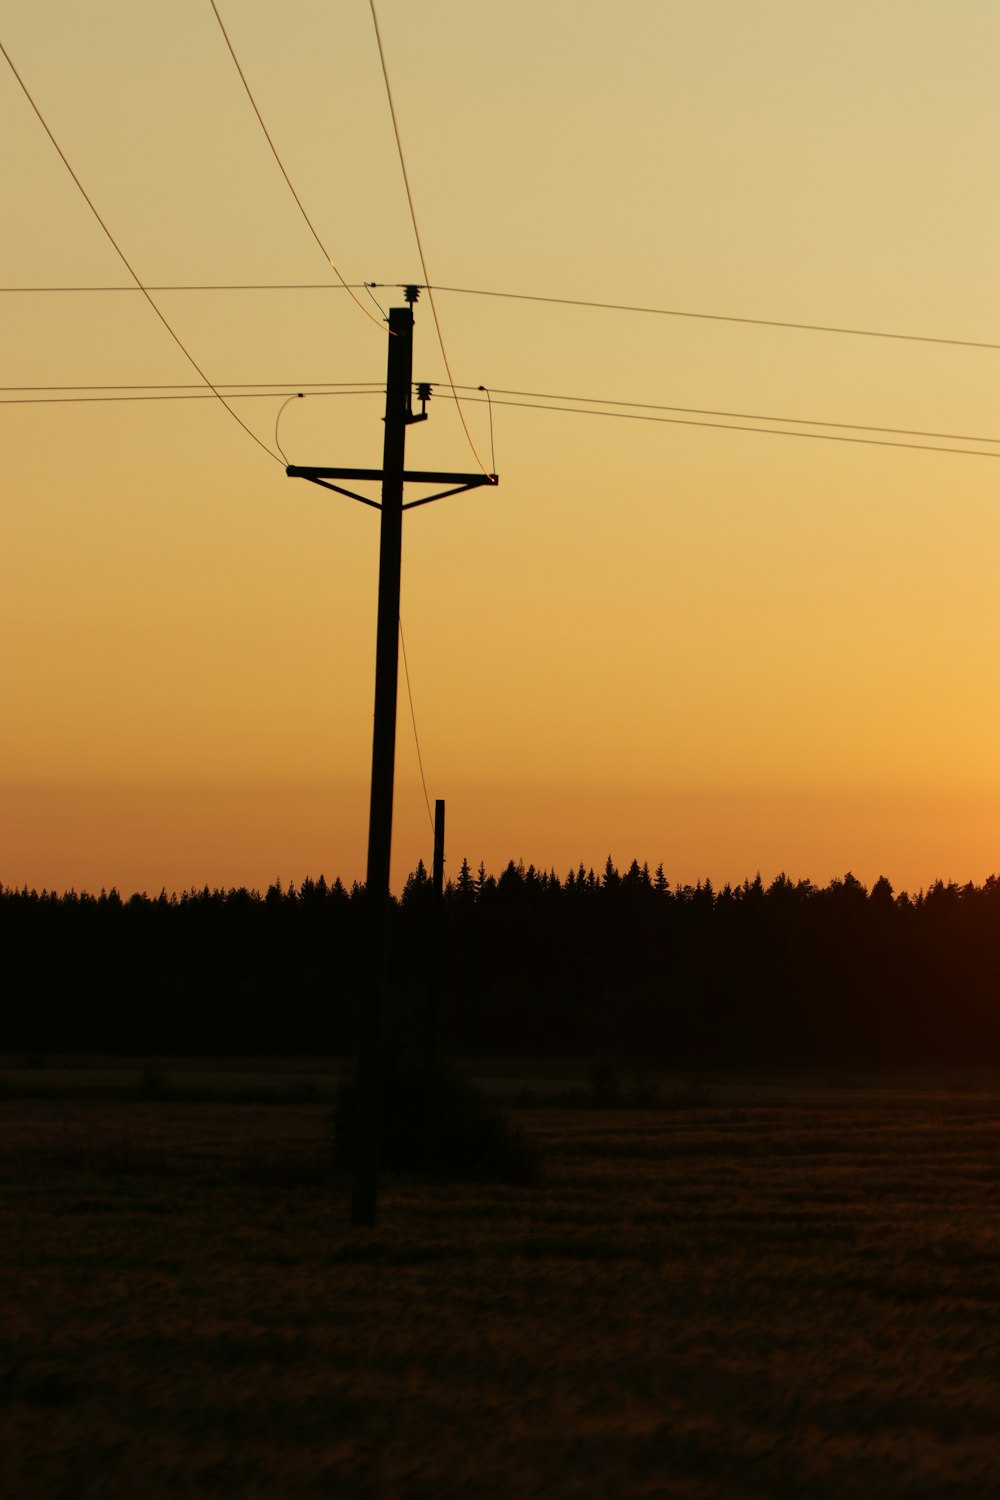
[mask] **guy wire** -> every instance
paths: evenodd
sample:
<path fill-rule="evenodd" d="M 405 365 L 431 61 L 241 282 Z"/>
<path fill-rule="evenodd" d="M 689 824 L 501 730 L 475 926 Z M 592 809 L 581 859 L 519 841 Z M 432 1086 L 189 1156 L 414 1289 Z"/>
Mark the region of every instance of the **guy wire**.
<path fill-rule="evenodd" d="M 415 715 L 414 704 L 402 625 L 401 616 L 397 616 L 398 628 L 404 668 L 404 675 L 406 684 L 418 764 L 426 809 L 432 830 L 434 829 L 434 819 L 431 807 L 425 776 Z"/>

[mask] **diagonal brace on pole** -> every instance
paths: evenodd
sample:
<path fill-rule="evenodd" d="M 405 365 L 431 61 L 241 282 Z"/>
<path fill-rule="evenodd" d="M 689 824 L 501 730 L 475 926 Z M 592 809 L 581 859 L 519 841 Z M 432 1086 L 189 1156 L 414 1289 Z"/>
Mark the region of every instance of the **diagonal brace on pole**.
<path fill-rule="evenodd" d="M 431 503 L 436 500 L 484 486 L 495 487 L 499 482 L 497 475 L 404 470 L 402 476 L 403 483 L 445 484 L 450 487 L 436 494 L 404 503 L 401 509 L 406 510 Z M 380 503 L 329 481 L 336 479 L 364 480 L 382 482 L 383 470 L 336 467 L 323 467 L 290 465 L 285 469 L 288 477 L 299 477 L 380 510 Z"/>

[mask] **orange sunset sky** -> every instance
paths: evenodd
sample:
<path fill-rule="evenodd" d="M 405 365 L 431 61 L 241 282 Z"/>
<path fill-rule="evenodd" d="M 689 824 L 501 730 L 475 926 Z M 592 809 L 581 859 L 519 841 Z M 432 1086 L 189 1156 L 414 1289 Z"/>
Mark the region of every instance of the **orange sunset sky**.
<path fill-rule="evenodd" d="M 913 891 L 936 878 L 979 881 L 1000 867 L 1000 191 L 1000 10 L 993 0 L 625 1 L 379 2 L 379 19 L 429 275 L 434 284 L 929 336 L 966 344 L 883 339 L 439 292 L 436 303 L 455 382 L 491 388 L 499 485 L 415 511 L 404 523 L 402 618 L 428 795 L 447 799 L 449 873 L 465 855 L 496 870 L 511 857 L 544 866 L 662 861 L 671 880 L 885 875 Z M 166 387 L 196 397 L 198 378 L 139 292 L 3 291 L 2 880 L 7 885 L 148 890 L 364 875 L 379 522 L 375 512 L 287 476 L 213 399 L 41 402 L 39 396 L 115 394 L 48 387 Z M 337 284 L 276 166 L 207 0 L 144 7 L 131 0 L 7 0 L 0 38 L 77 175 L 147 285 L 326 284 L 315 290 L 157 291 L 155 301 L 211 380 L 266 392 L 232 399 L 239 416 L 270 449 L 283 396 L 303 387 L 368 393 L 312 395 L 282 412 L 279 439 L 291 463 L 379 466 L 386 335 Z M 368 0 L 217 0 L 232 43 L 299 198 L 348 282 L 422 280 Z M 2 58 L 3 288 L 126 287 L 131 281 Z M 814 425 L 793 429 L 976 451 L 973 456 L 501 405 L 505 390 L 745 414 L 939 434 L 913 437 Z M 408 432 L 411 467 L 475 469 L 452 403 L 426 293 L 416 307 L 414 378 L 435 382 L 429 422 Z M 431 836 L 401 676 L 393 883 L 430 852 Z M 464 408 L 474 443 L 490 464 L 488 411 L 479 399 Z"/>

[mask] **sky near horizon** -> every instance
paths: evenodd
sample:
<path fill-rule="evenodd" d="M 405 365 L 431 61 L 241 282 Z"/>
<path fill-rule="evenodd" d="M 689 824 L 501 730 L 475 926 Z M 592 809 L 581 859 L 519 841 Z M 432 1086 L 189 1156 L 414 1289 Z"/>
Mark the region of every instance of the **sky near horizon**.
<path fill-rule="evenodd" d="M 498 486 L 419 508 L 404 523 L 402 618 L 427 793 L 447 800 L 449 873 L 466 857 L 497 871 L 510 857 L 548 868 L 661 860 L 671 881 L 887 875 L 897 888 L 1000 871 L 1000 460 L 506 405 L 508 391 L 753 415 L 772 430 L 786 417 L 947 435 L 926 438 L 811 425 L 807 431 L 1000 453 L 1000 349 L 814 332 L 439 292 L 436 306 L 456 383 L 491 388 Z M 430 279 L 437 284 L 1000 344 L 999 7 L 991 0 L 844 0 L 840 3 L 632 0 L 608 9 L 568 3 L 378 0 L 378 14 Z M 379 518 L 353 502 L 291 478 L 212 399 L 41 404 L 42 386 L 196 385 L 198 379 L 140 293 L 4 292 L 2 588 L 2 883 L 147 891 L 364 876 Z M 386 335 L 337 285 L 275 165 L 207 0 L 157 5 L 6 0 L 0 39 L 108 227 L 145 284 L 329 283 L 330 290 L 156 292 L 155 301 L 213 382 L 274 390 L 364 384 L 368 394 L 311 396 L 284 409 L 278 437 L 291 463 L 379 466 Z M 233 46 L 301 201 L 347 282 L 422 281 L 368 0 L 217 0 Z M 3 287 L 127 286 L 129 278 L 1 57 Z M 426 293 L 416 306 L 414 378 L 434 382 L 429 421 L 407 433 L 410 467 L 476 469 L 447 387 Z M 393 880 L 395 888 L 432 844 L 404 677 L 400 678 Z M 284 396 L 234 398 L 234 409 L 269 449 Z M 490 465 L 488 409 L 472 398 L 464 407 L 473 442 Z"/>

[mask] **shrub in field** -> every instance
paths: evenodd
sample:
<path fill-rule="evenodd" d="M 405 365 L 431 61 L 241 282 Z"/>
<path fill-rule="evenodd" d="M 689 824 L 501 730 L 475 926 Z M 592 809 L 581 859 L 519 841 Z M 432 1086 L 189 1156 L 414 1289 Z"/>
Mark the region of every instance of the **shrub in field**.
<path fill-rule="evenodd" d="M 292 1150 L 255 1141 L 247 1147 L 239 1163 L 239 1175 L 242 1181 L 263 1189 L 313 1187 L 325 1184 L 331 1175 L 328 1153 L 321 1149 Z"/>
<path fill-rule="evenodd" d="M 627 1080 L 623 1078 L 618 1065 L 610 1058 L 598 1058 L 593 1061 L 588 1072 L 589 1091 L 581 1101 L 587 1107 L 610 1108 L 620 1107 L 633 1108 L 653 1108 L 662 1103 L 659 1084 L 640 1068 L 631 1069 Z"/>
<path fill-rule="evenodd" d="M 640 1069 L 633 1070 L 627 1078 L 611 1059 L 602 1058 L 594 1061 L 589 1068 L 587 1086 L 575 1086 L 562 1092 L 555 1101 L 563 1107 L 589 1109 L 679 1109 L 707 1107 L 711 1103 L 709 1090 L 697 1080 L 674 1088 L 668 1093 L 663 1092 L 660 1083 Z"/>
<path fill-rule="evenodd" d="M 170 1080 L 164 1071 L 158 1065 L 150 1063 L 146 1065 L 138 1080 L 138 1092 L 143 1099 L 152 1100 L 163 1100 L 171 1097 L 174 1091 Z"/>
<path fill-rule="evenodd" d="M 381 1092 L 380 1165 L 398 1173 L 419 1173 L 452 1179 L 522 1183 L 534 1181 L 540 1166 L 540 1152 L 474 1084 L 453 1068 L 438 1068 L 429 1084 L 425 1072 L 417 1066 L 393 1063 L 384 1067 Z M 353 1079 L 342 1081 L 336 1096 L 332 1118 L 336 1164 L 347 1169 L 353 1166 L 356 1116 L 356 1087 Z"/>
<path fill-rule="evenodd" d="M 619 1071 L 614 1062 L 606 1058 L 594 1059 L 589 1069 L 588 1080 L 591 1096 L 591 1103 L 600 1107 L 611 1107 L 622 1102 L 623 1087 Z"/>
<path fill-rule="evenodd" d="M 682 1109 L 687 1108 L 697 1109 L 709 1107 L 712 1102 L 711 1094 L 708 1088 L 699 1081 L 695 1080 L 674 1088 L 664 1101 L 665 1107 Z"/>

